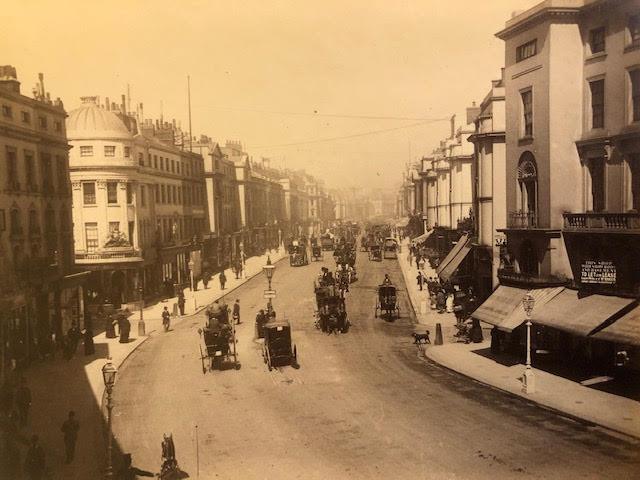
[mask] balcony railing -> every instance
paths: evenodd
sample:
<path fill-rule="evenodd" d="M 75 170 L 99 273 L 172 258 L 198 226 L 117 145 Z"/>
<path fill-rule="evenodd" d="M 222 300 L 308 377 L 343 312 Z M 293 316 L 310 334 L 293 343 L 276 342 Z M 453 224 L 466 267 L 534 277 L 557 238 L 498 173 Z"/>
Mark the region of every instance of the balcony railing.
<path fill-rule="evenodd" d="M 75 255 L 76 261 L 108 260 L 129 259 L 137 259 L 141 258 L 141 251 L 128 247 L 112 247 L 107 250 L 88 252 L 76 252 Z"/>
<path fill-rule="evenodd" d="M 595 212 L 593 213 L 567 213 L 563 214 L 564 222 L 564 230 L 571 231 L 602 231 L 606 230 L 617 231 L 636 231 L 640 234 L 640 213 L 611 213 Z"/>
<path fill-rule="evenodd" d="M 509 212 L 508 226 L 509 228 L 522 229 L 531 229 L 538 228 L 538 223 L 537 214 L 534 212 L 525 212 L 520 211 L 516 212 Z"/>
<path fill-rule="evenodd" d="M 512 270 L 502 269 L 498 269 L 498 277 L 501 284 L 526 287 L 531 287 L 536 286 L 540 287 L 547 286 L 549 287 L 554 286 L 563 286 L 567 284 L 569 280 L 549 275 L 536 275 L 516 272 Z"/>

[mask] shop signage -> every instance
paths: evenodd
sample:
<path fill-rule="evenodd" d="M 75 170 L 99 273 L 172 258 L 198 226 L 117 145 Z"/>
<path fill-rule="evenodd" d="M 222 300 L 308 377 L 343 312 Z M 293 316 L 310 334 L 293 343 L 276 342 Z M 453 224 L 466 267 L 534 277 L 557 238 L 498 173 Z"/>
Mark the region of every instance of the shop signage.
<path fill-rule="evenodd" d="M 581 283 L 586 284 L 598 284 L 613 285 L 616 283 L 617 273 L 615 264 L 611 261 L 603 261 L 585 260 L 581 266 Z"/>
<path fill-rule="evenodd" d="M 264 290 L 264 298 L 267 299 L 271 299 L 276 298 L 276 291 L 274 290 Z"/>

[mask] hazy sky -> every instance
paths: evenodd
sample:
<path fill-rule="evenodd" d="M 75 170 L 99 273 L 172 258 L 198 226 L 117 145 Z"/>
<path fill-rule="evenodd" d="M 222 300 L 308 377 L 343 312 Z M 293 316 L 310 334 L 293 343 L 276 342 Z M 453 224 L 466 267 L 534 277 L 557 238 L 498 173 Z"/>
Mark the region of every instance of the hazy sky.
<path fill-rule="evenodd" d="M 187 126 L 186 76 L 191 75 L 193 135 L 204 133 L 223 143 L 227 139 L 241 140 L 251 155 L 270 157 L 273 164 L 304 169 L 325 179 L 330 186 L 364 185 L 379 186 L 398 184 L 404 164 L 429 152 L 449 131 L 448 121 L 439 120 L 457 113 L 459 120 L 472 101 L 481 101 L 504 62 L 503 42 L 494 37 L 514 10 L 526 9 L 539 2 L 535 0 L 446 1 L 426 0 L 221 1 L 157 0 L 66 1 L 23 0 L 3 3 L 0 36 L 1 63 L 15 65 L 25 94 L 29 95 L 39 72 L 45 73 L 45 86 L 54 98 L 61 97 L 68 111 L 78 106 L 82 95 L 108 96 L 117 102 L 130 83 L 133 104 L 143 102 L 145 117 L 158 118 L 162 104 L 165 119 L 175 118 Z M 334 115 L 400 118 L 396 119 L 341 118 Z M 314 142 L 348 136 L 353 138 Z"/>

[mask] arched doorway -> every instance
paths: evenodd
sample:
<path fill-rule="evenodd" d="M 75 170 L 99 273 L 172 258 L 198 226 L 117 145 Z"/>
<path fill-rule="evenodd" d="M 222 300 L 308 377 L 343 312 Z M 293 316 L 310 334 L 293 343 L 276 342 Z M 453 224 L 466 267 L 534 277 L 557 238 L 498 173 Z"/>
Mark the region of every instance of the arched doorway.
<path fill-rule="evenodd" d="M 537 201 L 538 197 L 537 170 L 537 166 L 535 158 L 531 152 L 527 151 L 520 156 L 517 173 L 518 187 L 518 196 L 520 211 L 523 215 L 527 227 L 537 227 Z"/>

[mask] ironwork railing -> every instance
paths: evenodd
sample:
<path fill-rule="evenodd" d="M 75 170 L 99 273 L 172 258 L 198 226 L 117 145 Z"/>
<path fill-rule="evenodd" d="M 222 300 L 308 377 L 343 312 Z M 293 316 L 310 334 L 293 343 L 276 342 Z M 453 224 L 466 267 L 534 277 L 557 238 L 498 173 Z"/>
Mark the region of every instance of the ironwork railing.
<path fill-rule="evenodd" d="M 564 222 L 564 229 L 573 231 L 588 230 L 640 230 L 640 213 L 610 213 L 597 212 L 593 213 L 567 213 L 563 214 Z"/>
<path fill-rule="evenodd" d="M 85 252 L 76 252 L 75 255 L 76 260 L 105 260 L 116 259 L 137 258 L 141 257 L 141 252 L 142 251 L 130 248 L 125 248 L 119 249 L 116 247 L 103 251 Z"/>
<path fill-rule="evenodd" d="M 520 228 L 524 229 L 531 228 L 538 228 L 538 221 L 536 212 L 525 212 L 519 211 L 517 212 L 509 212 L 508 225 L 509 228 Z"/>

